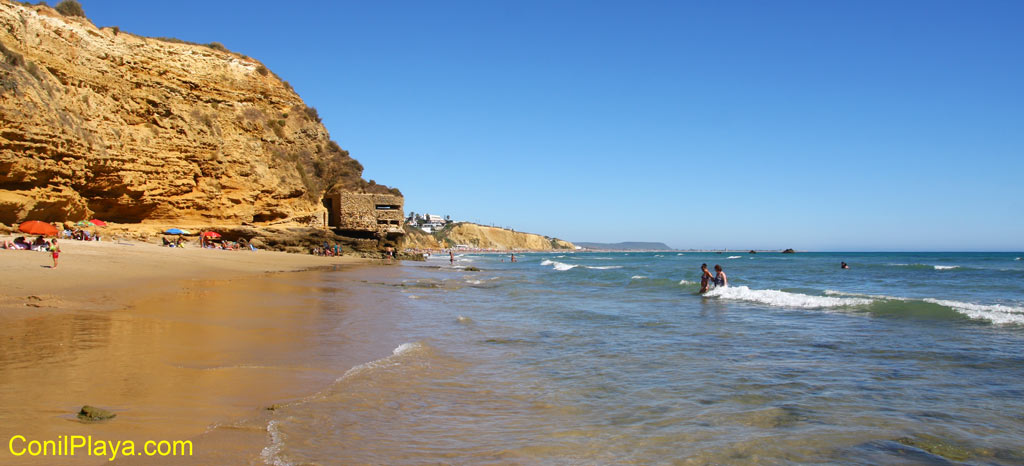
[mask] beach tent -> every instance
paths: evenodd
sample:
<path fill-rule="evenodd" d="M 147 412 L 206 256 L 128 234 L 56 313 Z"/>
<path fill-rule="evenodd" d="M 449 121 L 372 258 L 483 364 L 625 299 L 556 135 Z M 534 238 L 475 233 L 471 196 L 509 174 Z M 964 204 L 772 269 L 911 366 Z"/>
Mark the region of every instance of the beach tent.
<path fill-rule="evenodd" d="M 189 235 L 190 233 L 189 231 L 177 228 L 172 228 L 170 229 L 169 229 L 164 232 L 165 234 L 180 235 Z"/>
<path fill-rule="evenodd" d="M 89 223 L 90 223 L 96 226 L 101 227 L 107 226 L 107 223 L 101 220 L 95 219 L 89 221 Z"/>
<path fill-rule="evenodd" d="M 29 234 L 35 235 L 54 236 L 58 234 L 57 228 L 48 223 L 33 220 L 31 221 L 22 222 L 19 226 L 19 231 Z"/>

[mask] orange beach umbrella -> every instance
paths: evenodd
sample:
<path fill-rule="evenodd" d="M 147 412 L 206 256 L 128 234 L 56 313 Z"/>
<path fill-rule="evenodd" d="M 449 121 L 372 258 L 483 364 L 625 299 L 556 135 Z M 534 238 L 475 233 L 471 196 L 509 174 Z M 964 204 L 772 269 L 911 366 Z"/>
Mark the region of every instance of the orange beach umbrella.
<path fill-rule="evenodd" d="M 89 223 L 91 223 L 96 226 L 102 227 L 107 226 L 107 223 L 101 220 L 95 219 L 89 221 Z"/>
<path fill-rule="evenodd" d="M 33 220 L 31 221 L 22 222 L 19 226 L 19 231 L 29 234 L 35 235 L 56 236 L 58 232 L 57 228 L 48 223 Z"/>

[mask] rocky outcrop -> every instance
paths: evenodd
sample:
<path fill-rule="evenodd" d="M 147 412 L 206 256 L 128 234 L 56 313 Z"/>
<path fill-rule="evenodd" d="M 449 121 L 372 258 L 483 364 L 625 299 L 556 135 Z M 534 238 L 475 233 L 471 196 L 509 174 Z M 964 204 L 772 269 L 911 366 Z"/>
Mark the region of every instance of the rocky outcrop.
<path fill-rule="evenodd" d="M 0 223 L 13 223 L 28 219 L 58 221 L 94 218 L 123 223 L 189 220 L 215 224 L 259 223 L 311 216 L 322 210 L 320 197 L 330 188 L 356 192 L 398 192 L 361 178 L 362 166 L 330 139 L 315 110 L 307 106 L 291 87 L 254 59 L 227 51 L 220 44 L 200 45 L 165 39 L 143 38 L 111 28 L 98 28 L 84 17 L 65 17 L 43 4 L 32 6 L 0 0 Z"/>
<path fill-rule="evenodd" d="M 469 223 L 457 223 L 431 235 L 424 233 L 416 228 L 406 227 L 405 247 L 413 249 L 435 249 L 451 247 L 462 245 L 483 249 L 502 250 L 523 250 L 540 251 L 564 249 L 576 249 L 572 243 L 556 238 Z"/>

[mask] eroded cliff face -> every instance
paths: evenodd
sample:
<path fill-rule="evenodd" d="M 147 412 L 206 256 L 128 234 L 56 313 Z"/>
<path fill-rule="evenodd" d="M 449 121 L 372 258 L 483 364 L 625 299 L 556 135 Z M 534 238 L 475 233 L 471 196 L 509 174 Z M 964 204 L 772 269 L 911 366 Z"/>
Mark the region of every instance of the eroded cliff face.
<path fill-rule="evenodd" d="M 64 17 L 45 5 L 31 6 L 0 0 L 0 222 L 12 223 L 30 219 L 58 221 L 94 218 L 123 223 L 176 220 L 189 220 L 216 223 L 266 222 L 309 215 L 320 208 L 321 195 L 332 186 L 355 192 L 388 192 L 389 188 L 362 180 L 362 166 L 332 141 L 316 113 L 287 85 L 257 61 L 219 48 L 135 36 L 109 28 L 98 29 L 86 19 Z"/>
<path fill-rule="evenodd" d="M 471 223 L 458 223 L 451 227 L 431 235 L 412 228 L 407 228 L 405 247 L 415 249 L 435 249 L 463 245 L 484 249 L 505 250 L 522 250 L 541 251 L 563 249 L 571 250 L 575 248 L 572 243 L 562 240 L 529 233 L 517 232 L 505 229 L 480 225 Z"/>

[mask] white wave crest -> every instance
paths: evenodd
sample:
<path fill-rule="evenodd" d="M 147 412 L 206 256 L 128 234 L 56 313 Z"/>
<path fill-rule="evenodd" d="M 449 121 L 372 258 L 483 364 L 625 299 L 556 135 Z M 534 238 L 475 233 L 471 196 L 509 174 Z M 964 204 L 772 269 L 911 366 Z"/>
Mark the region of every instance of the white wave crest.
<path fill-rule="evenodd" d="M 547 260 L 541 261 L 541 265 L 551 265 L 554 270 L 561 271 L 566 271 L 571 269 L 577 267 L 577 265 L 571 265 L 555 261 Z"/>
<path fill-rule="evenodd" d="M 807 309 L 844 307 L 870 304 L 874 300 L 862 298 L 849 298 L 822 296 L 815 296 L 769 289 L 765 290 L 750 289 L 746 286 L 739 286 L 735 287 L 718 287 L 708 292 L 704 295 L 723 299 L 753 302 L 779 307 Z"/>
<path fill-rule="evenodd" d="M 683 279 L 679 281 L 679 285 L 687 285 L 696 284 L 696 282 L 694 282 Z"/>
<path fill-rule="evenodd" d="M 646 276 L 640 275 L 635 275 L 631 277 L 631 280 L 638 280 L 647 278 Z"/>
<path fill-rule="evenodd" d="M 1024 324 L 1024 308 L 1004 305 L 986 305 L 947 300 L 943 300 L 928 298 L 922 300 L 923 301 L 951 308 L 956 311 L 972 319 L 989 321 L 995 324 Z"/>
<path fill-rule="evenodd" d="M 600 270 L 615 269 L 619 269 L 624 267 L 622 266 L 584 266 L 585 268 L 592 269 Z"/>
<path fill-rule="evenodd" d="M 742 256 L 729 256 L 725 259 L 737 259 L 741 257 Z"/>
<path fill-rule="evenodd" d="M 954 266 L 934 265 L 934 269 L 937 270 L 950 270 L 960 268 L 960 266 Z"/>
<path fill-rule="evenodd" d="M 466 283 L 473 285 L 478 285 L 483 284 L 483 281 L 479 280 L 466 280 Z"/>
<path fill-rule="evenodd" d="M 1021 261 L 1022 259 L 1021 257 L 1017 257 L 1013 260 L 1017 261 Z"/>
<path fill-rule="evenodd" d="M 677 253 L 677 256 L 682 256 L 685 254 L 681 253 Z"/>

